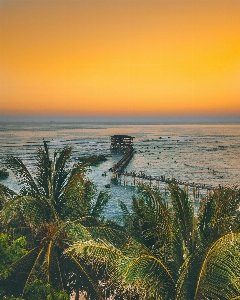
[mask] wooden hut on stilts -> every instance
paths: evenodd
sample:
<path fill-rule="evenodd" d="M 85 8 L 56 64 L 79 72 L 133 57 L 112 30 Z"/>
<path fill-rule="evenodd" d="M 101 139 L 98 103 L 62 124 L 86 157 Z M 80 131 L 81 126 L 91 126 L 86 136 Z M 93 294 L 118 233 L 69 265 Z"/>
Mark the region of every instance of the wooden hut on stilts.
<path fill-rule="evenodd" d="M 133 141 L 134 137 L 127 135 L 114 135 L 112 136 L 111 137 L 111 142 L 110 149 L 119 151 L 128 150 L 132 149 L 133 147 Z"/>

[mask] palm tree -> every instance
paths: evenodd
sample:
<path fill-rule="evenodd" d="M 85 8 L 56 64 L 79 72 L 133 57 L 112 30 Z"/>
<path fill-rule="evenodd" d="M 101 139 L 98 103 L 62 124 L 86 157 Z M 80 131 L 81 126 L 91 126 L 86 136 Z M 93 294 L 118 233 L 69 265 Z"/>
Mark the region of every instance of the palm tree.
<path fill-rule="evenodd" d="M 94 240 L 98 237 L 111 241 L 121 239 L 118 228 L 100 222 L 99 218 L 109 198 L 107 192 L 100 192 L 96 199 L 96 190 L 94 186 L 86 177 L 86 168 L 80 163 L 74 164 L 70 169 L 69 160 L 72 150 L 70 146 L 54 152 L 53 160 L 50 158 L 48 144 L 44 141 L 43 148 L 38 149 L 37 156 L 36 171 L 34 175 L 29 171 L 21 159 L 14 157 L 7 157 L 7 167 L 13 171 L 19 181 L 20 191 L 17 193 L 0 184 L 0 198 L 2 207 L 1 214 L 1 219 L 3 227 L 14 235 L 25 234 L 28 239 L 28 252 L 12 265 L 13 272 L 5 284 L 11 294 L 17 295 L 24 295 L 28 286 L 34 283 L 36 279 L 52 286 L 57 290 L 65 289 L 70 293 L 75 290 L 79 296 L 79 290 L 83 290 L 96 299 L 101 299 L 102 295 L 97 284 L 99 277 L 103 276 L 104 271 L 89 263 L 84 259 L 77 260 L 72 254 L 63 251 L 78 241 Z"/>
<path fill-rule="evenodd" d="M 123 214 L 122 221 L 127 229 L 136 239 L 129 240 L 127 245 L 122 245 L 119 249 L 104 241 L 100 244 L 95 242 L 80 242 L 71 247 L 67 252 L 78 258 L 94 259 L 101 262 L 106 262 L 113 281 L 123 289 L 139 295 L 140 299 L 179 299 L 183 300 L 194 299 L 238 299 L 240 295 L 240 247 L 239 216 L 240 194 L 237 187 L 229 187 L 216 189 L 208 196 L 202 199 L 198 214 L 194 216 L 194 208 L 186 192 L 175 185 L 169 185 L 171 198 L 169 204 L 157 189 L 152 189 L 144 184 L 140 189 L 140 197 L 132 199 L 132 212 L 128 211 L 125 205 L 121 203 Z"/>
<path fill-rule="evenodd" d="M 239 267 L 240 259 L 239 253 L 240 249 L 240 192 L 238 187 L 228 187 L 215 189 L 211 194 L 201 200 L 200 206 L 197 214 L 195 218 L 197 237 L 195 251 L 186 259 L 179 278 L 177 288 L 177 299 L 201 299 L 205 297 L 207 299 L 233 299 L 240 296 L 240 280 L 239 282 L 240 271 Z M 223 288 L 225 292 L 225 297 L 223 292 Z M 208 269 L 208 274 L 205 273 Z"/>

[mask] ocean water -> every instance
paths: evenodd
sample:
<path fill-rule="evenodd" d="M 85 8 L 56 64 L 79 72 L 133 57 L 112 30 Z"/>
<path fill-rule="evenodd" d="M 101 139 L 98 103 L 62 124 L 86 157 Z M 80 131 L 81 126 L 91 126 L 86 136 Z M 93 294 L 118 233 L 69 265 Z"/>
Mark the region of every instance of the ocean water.
<path fill-rule="evenodd" d="M 33 172 L 37 148 L 41 146 L 43 138 L 47 141 L 52 152 L 69 144 L 73 147 L 72 163 L 80 157 L 96 154 L 104 154 L 108 156 L 108 160 L 97 167 L 93 167 L 88 175 L 94 182 L 99 190 L 105 189 L 105 185 L 110 183 L 111 173 L 108 169 L 121 158 L 121 154 L 113 154 L 110 150 L 110 136 L 117 134 L 126 134 L 134 137 L 134 144 L 135 154 L 127 167 L 127 171 L 142 172 L 148 175 L 172 177 L 184 181 L 209 184 L 214 186 L 223 185 L 240 185 L 240 124 L 226 125 L 212 125 L 206 124 L 188 125 L 184 124 L 166 125 L 151 125 L 105 124 L 55 123 L 0 123 L 0 168 L 2 168 L 4 159 L 8 155 L 19 156 Z M 114 218 L 120 213 L 118 201 L 122 200 L 130 207 L 132 194 L 136 192 L 133 186 L 117 186 L 111 185 L 109 191 L 111 199 L 105 213 L 107 217 Z M 19 188 L 11 173 L 9 178 L 0 182 L 15 190 Z M 102 175 L 103 171 L 107 173 L 106 177 Z"/>

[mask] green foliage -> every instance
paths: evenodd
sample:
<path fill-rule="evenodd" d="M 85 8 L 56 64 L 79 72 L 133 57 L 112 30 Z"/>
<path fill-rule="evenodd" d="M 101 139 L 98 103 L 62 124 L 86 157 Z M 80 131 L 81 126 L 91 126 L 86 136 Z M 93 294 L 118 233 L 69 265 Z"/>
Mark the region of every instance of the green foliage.
<path fill-rule="evenodd" d="M 183 190 L 179 187 L 175 185 L 169 185 L 169 189 L 171 194 L 171 202 L 173 209 L 173 222 L 175 225 L 176 230 L 175 231 L 177 237 L 181 240 L 183 244 L 182 246 L 185 251 L 185 258 L 192 253 L 194 249 L 194 236 L 195 238 L 194 229 L 194 209 L 192 204 L 188 197 L 187 192 Z"/>
<path fill-rule="evenodd" d="M 206 254 L 199 274 L 196 288 L 195 292 L 194 299 L 211 298 L 218 297 L 218 299 L 235 299 L 240 296 L 240 233 L 231 233 L 226 235 L 225 235 L 216 241 L 211 247 Z"/>
<path fill-rule="evenodd" d="M 107 204 L 109 200 L 109 196 L 108 192 L 104 191 L 100 191 L 100 192 L 96 200 L 93 204 L 91 208 L 91 212 L 90 214 L 92 217 L 99 218 L 101 217 L 104 209 L 105 209 L 106 205 Z"/>
<path fill-rule="evenodd" d="M 50 284 L 46 284 L 41 280 L 35 279 L 31 284 L 26 287 L 26 292 L 24 298 L 16 298 L 12 296 L 4 296 L 3 299 L 6 300 L 56 300 L 67 300 L 70 298 L 69 297 L 65 290 L 57 291 L 52 287 L 51 288 Z"/>
<path fill-rule="evenodd" d="M 15 196 L 16 196 L 16 193 L 7 187 L 1 184 L 0 185 L 0 209 L 2 209 L 3 204 L 10 200 Z"/>
<path fill-rule="evenodd" d="M 79 161 L 82 163 L 88 166 L 96 166 L 103 162 L 107 160 L 107 158 L 103 155 L 93 155 L 91 156 L 85 157 L 81 157 L 80 156 Z"/>
<path fill-rule="evenodd" d="M 1 233 L 0 234 L 0 298 L 3 299 L 8 299 L 5 295 L 6 294 L 5 287 L 5 281 L 10 275 L 13 270 L 12 265 L 15 262 L 21 257 L 25 254 L 27 253 L 26 246 L 26 241 L 25 237 L 19 237 L 19 238 L 12 241 L 9 235 Z M 16 299 L 11 297 L 10 299 Z"/>
<path fill-rule="evenodd" d="M 12 242 L 10 236 L 2 233 L 0 233 L 0 279 L 6 279 L 9 275 L 12 269 L 11 266 L 12 263 L 15 262 L 22 256 L 26 253 L 26 241 L 25 237 L 20 237 Z"/>
<path fill-rule="evenodd" d="M 67 147 L 55 153 L 53 159 L 50 159 L 48 145 L 44 141 L 44 147 L 38 150 L 36 171 L 34 177 L 19 158 L 8 158 L 8 164 L 19 179 L 21 187 L 19 195 L 0 184 L 1 220 L 6 229 L 14 227 L 14 233 L 28 232 L 29 252 L 17 255 L 11 266 L 13 272 L 6 271 L 6 286 L 13 295 L 18 296 L 23 293 L 24 299 L 52 299 L 60 300 L 67 299 L 64 290 L 69 294 L 73 291 L 86 291 L 90 299 L 103 299 L 104 292 L 108 294 L 117 295 L 118 299 L 131 299 L 164 300 L 238 299 L 240 292 L 240 210 L 240 193 L 237 187 L 218 188 L 201 200 L 198 213 L 194 214 L 194 205 L 186 192 L 176 185 L 170 184 L 169 189 L 171 198 L 168 202 L 159 190 L 145 185 L 140 186 L 138 195 L 133 198 L 131 212 L 123 202 L 119 202 L 122 212 L 121 223 L 124 227 L 100 218 L 109 198 L 108 192 L 101 192 L 97 195 L 95 186 L 87 179 L 85 166 L 81 163 L 74 164 L 70 169 L 68 161 L 71 154 L 71 148 Z"/>
<path fill-rule="evenodd" d="M 121 220 L 127 232 L 135 238 L 126 238 L 117 244 L 113 242 L 107 242 L 104 238 L 98 241 L 78 242 L 68 250 L 71 254 L 79 259 L 85 258 L 95 264 L 106 265 L 109 276 L 108 283 L 124 298 L 127 294 L 136 295 L 141 299 L 169 300 L 174 299 L 188 300 L 213 299 L 238 299 L 240 295 L 240 243 L 239 220 L 240 194 L 238 188 L 228 187 L 214 190 L 210 195 L 202 199 L 198 214 L 194 215 L 194 207 L 186 192 L 175 185 L 169 185 L 171 198 L 168 204 L 160 192 L 145 185 L 139 187 L 139 196 L 132 199 L 132 212 L 129 211 L 124 203 L 119 202 L 123 212 Z"/>
<path fill-rule="evenodd" d="M 239 231 L 239 211 L 238 209 L 240 205 L 240 193 L 237 187 L 228 187 L 224 188 L 220 188 L 216 190 L 207 197 L 202 199 L 198 215 L 198 227 L 202 238 L 202 242 L 207 243 L 211 243 L 215 241 L 223 235 L 227 233 Z"/>
<path fill-rule="evenodd" d="M 98 270 L 94 269 L 84 260 L 77 260 L 71 255 L 63 255 L 65 249 L 78 241 L 93 240 L 92 233 L 99 227 L 101 232 L 109 232 L 105 235 L 113 236 L 117 234 L 96 219 L 101 216 L 103 210 L 110 197 L 105 191 L 97 195 L 95 185 L 86 178 L 86 168 L 80 163 L 75 164 L 70 168 L 69 163 L 72 147 L 66 147 L 59 151 L 54 152 L 53 158 L 50 157 L 48 146 L 44 140 L 43 148 L 39 148 L 37 155 L 36 171 L 33 175 L 19 158 L 7 157 L 7 165 L 17 177 L 20 187 L 20 193 L 15 193 L 3 186 L 0 186 L 0 195 L 2 202 L 1 221 L 6 230 L 13 230 L 16 235 L 27 232 L 29 251 L 12 264 L 12 274 L 6 281 L 6 287 L 9 295 L 17 296 L 21 294 L 25 296 L 30 287 L 37 288 L 38 279 L 44 284 L 39 286 L 39 294 L 48 291 L 53 299 L 58 299 L 55 294 L 45 289 L 53 288 L 58 292 L 65 289 L 69 293 L 73 290 L 84 290 L 96 298 L 102 298 L 96 283 L 99 275 Z M 49 299 L 40 295 L 40 299 Z M 85 220 L 89 217 L 88 222 Z"/>
<path fill-rule="evenodd" d="M 42 299 L 51 300 L 68 300 L 69 298 L 68 294 L 63 290 L 61 291 L 57 291 L 55 290 L 48 284 L 43 283 L 43 281 L 36 279 L 29 285 L 26 288 L 25 298 L 28 300 L 44 300 Z"/>
<path fill-rule="evenodd" d="M 218 239 L 208 248 L 201 248 L 192 255 L 185 263 L 182 268 L 177 284 L 176 299 L 182 299 L 180 300 L 191 299 L 238 299 L 240 292 L 240 283 L 239 279 L 240 273 L 240 233 L 231 233 L 225 235 Z"/>
<path fill-rule="evenodd" d="M 8 169 L 2 168 L 4 169 L 0 169 L 0 179 L 4 179 L 8 177 L 9 175 L 8 171 L 6 170 Z"/>

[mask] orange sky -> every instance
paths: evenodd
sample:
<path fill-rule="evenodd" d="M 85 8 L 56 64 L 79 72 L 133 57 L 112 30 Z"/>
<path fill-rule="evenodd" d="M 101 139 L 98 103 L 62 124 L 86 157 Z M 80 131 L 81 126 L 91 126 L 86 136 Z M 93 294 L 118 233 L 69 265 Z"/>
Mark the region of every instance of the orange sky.
<path fill-rule="evenodd" d="M 187 0 L 64 0 L 0 0 L 0 114 L 114 115 L 133 115 L 144 114 L 148 115 L 207 114 L 240 114 L 240 1 L 224 0 Z"/>

